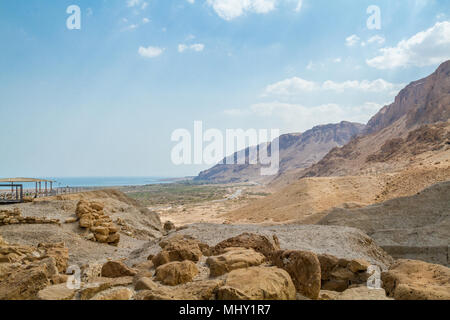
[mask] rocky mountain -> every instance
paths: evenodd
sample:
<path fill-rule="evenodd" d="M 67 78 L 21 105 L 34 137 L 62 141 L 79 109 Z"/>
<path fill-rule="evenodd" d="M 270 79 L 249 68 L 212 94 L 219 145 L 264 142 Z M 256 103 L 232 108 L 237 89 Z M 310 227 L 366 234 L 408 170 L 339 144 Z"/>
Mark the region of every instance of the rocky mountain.
<path fill-rule="evenodd" d="M 303 133 L 285 134 L 278 138 L 280 154 L 280 174 L 289 170 L 307 168 L 316 163 L 333 148 L 339 146 L 343 146 L 353 138 L 364 130 L 364 125 L 356 123 L 344 122 L 337 124 L 331 124 L 318 126 Z M 220 183 L 259 181 L 268 177 L 261 176 L 260 170 L 262 165 L 257 165 L 249 164 L 250 147 L 245 150 L 246 155 L 245 164 L 226 164 L 226 158 L 219 164 L 208 170 L 201 172 L 196 179 L 197 180 Z M 235 161 L 238 157 L 238 152 L 231 156 Z M 256 148 L 259 150 L 260 146 Z M 270 145 L 268 149 L 270 152 Z"/>
<path fill-rule="evenodd" d="M 343 147 L 334 148 L 319 162 L 307 170 L 301 173 L 300 177 L 312 177 L 367 174 L 394 171 L 414 164 L 419 164 L 424 161 L 425 154 L 436 158 L 436 162 L 440 162 L 443 153 L 449 153 L 450 111 L 450 60 L 441 65 L 432 75 L 418 81 L 413 82 L 401 91 L 392 104 L 384 107 L 369 121 L 363 133 Z"/>

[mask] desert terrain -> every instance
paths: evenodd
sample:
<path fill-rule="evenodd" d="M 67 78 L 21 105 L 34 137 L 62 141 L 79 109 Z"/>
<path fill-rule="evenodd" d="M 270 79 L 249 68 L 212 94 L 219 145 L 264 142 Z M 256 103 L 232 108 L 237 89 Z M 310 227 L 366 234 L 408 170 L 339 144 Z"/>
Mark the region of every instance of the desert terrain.
<path fill-rule="evenodd" d="M 36 299 L 41 300 L 340 300 L 450 300 L 449 238 L 450 232 L 450 61 L 446 61 L 429 77 L 412 83 L 403 89 L 392 104 L 384 107 L 365 125 L 346 123 L 315 128 L 306 133 L 283 136 L 283 170 L 271 179 L 255 181 L 254 174 L 258 169 L 249 164 L 230 168 L 219 165 L 200 174 L 197 178 L 166 184 L 115 188 L 33 199 L 25 203 L 0 206 L 0 300 Z"/>

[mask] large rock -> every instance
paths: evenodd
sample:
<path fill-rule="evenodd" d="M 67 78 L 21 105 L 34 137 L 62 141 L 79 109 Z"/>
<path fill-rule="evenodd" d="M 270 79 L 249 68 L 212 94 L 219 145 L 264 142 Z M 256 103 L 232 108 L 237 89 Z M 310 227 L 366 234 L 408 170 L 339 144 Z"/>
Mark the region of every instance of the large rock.
<path fill-rule="evenodd" d="M 126 301 L 124 300 L 129 300 L 133 297 L 134 293 L 131 289 L 123 287 L 117 287 L 119 288 L 114 288 L 103 291 L 99 293 L 89 300 L 121 300 Z"/>
<path fill-rule="evenodd" d="M 1 236 L 0 234 L 0 246 L 4 246 L 9 244 L 1 237 Z"/>
<path fill-rule="evenodd" d="M 304 296 L 313 299 L 318 299 L 321 287 L 321 266 L 316 254 L 310 252 L 300 251 L 278 251 L 273 256 L 272 261 L 274 265 L 287 271 L 291 277 L 298 292 Z"/>
<path fill-rule="evenodd" d="M 171 262 L 178 261 L 183 261 L 187 260 L 195 262 L 199 261 L 203 254 L 207 254 L 209 251 L 209 246 L 206 245 L 191 237 L 183 236 L 175 236 L 175 237 L 160 242 L 160 245 L 163 250 L 152 259 L 155 267 Z"/>
<path fill-rule="evenodd" d="M 142 290 L 136 294 L 136 300 L 212 300 L 216 298 L 216 293 L 220 286 L 223 285 L 223 281 L 219 280 L 205 280 L 192 282 L 175 287 L 168 287 L 162 286 L 148 278 L 146 279 L 141 279 L 141 285 Z"/>
<path fill-rule="evenodd" d="M 38 245 L 38 249 L 42 249 L 45 250 L 45 254 L 46 256 L 54 258 L 56 263 L 57 268 L 60 273 L 65 273 L 67 269 L 68 265 L 69 256 L 69 252 L 68 248 L 66 248 L 64 243 L 42 243 Z"/>
<path fill-rule="evenodd" d="M 280 247 L 278 239 L 274 234 L 273 236 L 273 240 L 270 240 L 268 237 L 256 234 L 248 233 L 244 233 L 237 236 L 223 241 L 219 243 L 214 247 L 213 251 L 215 254 L 219 254 L 224 253 L 226 248 L 234 247 L 251 248 L 269 258 L 273 252 L 280 250 Z"/>
<path fill-rule="evenodd" d="M 79 292 L 79 296 L 80 300 L 88 300 L 90 299 L 100 292 L 104 291 L 111 288 L 118 287 L 123 287 L 131 285 L 133 282 L 133 277 L 127 276 L 129 277 L 111 278 L 106 278 L 102 277 L 96 278 L 91 279 L 91 283 L 83 283 L 83 286 Z"/>
<path fill-rule="evenodd" d="M 320 264 L 321 272 L 321 286 L 322 290 L 325 290 L 342 292 L 348 289 L 352 285 L 356 285 L 365 284 L 370 276 L 367 272 L 368 268 L 370 265 L 367 261 L 359 259 L 353 260 L 341 259 L 327 254 L 317 255 Z"/>
<path fill-rule="evenodd" d="M 210 268 L 210 275 L 214 277 L 222 275 L 236 269 L 244 268 L 261 265 L 265 260 L 265 256 L 257 252 L 252 249 L 238 248 L 226 248 L 224 254 L 217 256 L 213 256 L 208 258 L 206 262 Z"/>
<path fill-rule="evenodd" d="M 383 272 L 381 277 L 383 282 L 383 286 L 389 296 L 399 300 L 450 300 L 450 269 L 444 266 L 426 263 L 426 262 L 411 260 L 398 260 L 387 272 Z"/>
<path fill-rule="evenodd" d="M 155 275 L 157 280 L 167 285 L 174 286 L 185 283 L 190 282 L 197 276 L 199 272 L 198 268 L 194 262 L 186 260 L 182 262 L 173 262 L 157 267 Z"/>
<path fill-rule="evenodd" d="M 101 273 L 102 277 L 112 278 L 116 278 L 136 275 L 136 271 L 130 268 L 122 262 L 120 261 L 109 261 L 103 265 Z"/>
<path fill-rule="evenodd" d="M 35 300 L 39 291 L 50 285 L 50 278 L 57 273 L 55 262 L 53 258 L 48 258 L 38 263 L 35 263 L 26 267 L 15 267 L 11 266 L 6 270 L 2 280 L 0 283 L 0 300 Z"/>
<path fill-rule="evenodd" d="M 38 299 L 43 300 L 57 301 L 62 300 L 70 300 L 74 298 L 76 291 L 77 290 L 68 288 L 66 283 L 50 286 L 38 292 Z"/>
<path fill-rule="evenodd" d="M 245 269 L 238 269 L 229 273 L 225 281 L 225 285 L 218 290 L 217 297 L 220 300 L 293 300 L 296 296 L 296 290 L 291 278 L 287 272 L 276 267 L 263 267 L 253 267 Z"/>
<path fill-rule="evenodd" d="M 322 300 L 359 300 L 357 301 L 366 300 L 394 300 L 386 296 L 385 290 L 381 289 L 373 289 L 363 286 L 359 287 L 355 287 L 347 289 L 343 292 L 327 291 L 325 290 L 321 291 L 319 299 Z"/>

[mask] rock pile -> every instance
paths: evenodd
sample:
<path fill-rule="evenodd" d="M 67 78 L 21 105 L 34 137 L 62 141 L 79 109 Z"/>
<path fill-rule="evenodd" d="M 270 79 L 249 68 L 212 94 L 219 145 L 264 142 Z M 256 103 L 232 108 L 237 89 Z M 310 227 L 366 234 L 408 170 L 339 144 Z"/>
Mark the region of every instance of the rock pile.
<path fill-rule="evenodd" d="M 63 244 L 41 244 L 37 248 L 17 245 L 9 245 L 0 236 L 0 299 L 82 300 L 289 300 L 298 299 L 341 300 L 425 299 L 450 299 L 450 268 L 410 260 L 399 260 L 386 272 L 382 274 L 385 289 L 372 290 L 365 285 L 368 275 L 368 262 L 361 260 L 347 260 L 328 255 L 318 255 L 308 251 L 282 250 L 268 237 L 251 234 L 244 234 L 225 241 L 214 247 L 210 247 L 191 237 L 177 235 L 160 241 L 161 250 L 157 255 L 130 267 L 124 261 L 109 261 L 103 264 L 95 263 L 82 267 L 80 288 L 67 287 L 67 276 L 60 275 L 67 270 L 68 253 Z"/>
<path fill-rule="evenodd" d="M 77 205 L 76 214 L 79 219 L 79 226 L 82 228 L 86 228 L 92 233 L 86 237 L 90 240 L 113 245 L 118 245 L 120 238 L 119 229 L 112 221 L 110 217 L 104 212 L 104 206 L 102 203 L 91 201 L 80 200 Z"/>
<path fill-rule="evenodd" d="M 387 272 L 383 272 L 381 277 L 385 288 L 388 295 L 398 300 L 450 300 L 450 268 L 443 266 L 420 261 L 408 260 L 398 260 Z"/>
<path fill-rule="evenodd" d="M 62 243 L 52 244 L 41 244 L 37 247 L 33 247 L 20 245 L 10 245 L 0 239 L 0 300 L 14 300 L 37 299 L 39 291 L 49 286 L 64 283 L 67 279 L 66 272 L 68 261 L 68 251 Z"/>
<path fill-rule="evenodd" d="M 11 210 L 0 210 L 0 226 L 8 225 L 27 224 L 60 224 L 60 221 L 57 219 L 50 219 L 34 217 L 23 217 L 21 212 L 19 208 L 15 208 Z"/>
<path fill-rule="evenodd" d="M 353 260 L 339 259 L 330 255 L 318 255 L 318 260 L 320 261 L 321 275 L 321 290 L 328 290 L 342 292 L 346 290 L 353 285 L 357 285 L 366 284 L 370 274 L 367 272 L 370 265 L 366 260 Z"/>

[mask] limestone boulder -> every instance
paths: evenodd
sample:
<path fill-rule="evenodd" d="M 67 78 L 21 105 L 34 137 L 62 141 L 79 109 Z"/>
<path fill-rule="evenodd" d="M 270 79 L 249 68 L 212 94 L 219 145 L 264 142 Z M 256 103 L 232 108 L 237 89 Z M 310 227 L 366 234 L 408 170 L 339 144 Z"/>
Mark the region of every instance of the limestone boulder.
<path fill-rule="evenodd" d="M 274 267 L 263 267 L 259 266 L 242 269 L 238 269 L 231 272 L 227 275 L 224 285 L 218 289 L 217 296 L 218 300 L 294 300 L 296 296 L 296 290 L 291 278 L 285 270 Z"/>
<path fill-rule="evenodd" d="M 133 277 L 108 278 L 100 277 L 91 279 L 92 282 L 88 283 L 83 283 L 83 285 L 79 292 L 80 300 L 89 300 L 97 294 L 103 291 L 116 287 L 123 287 L 130 286 L 133 282 Z"/>
<path fill-rule="evenodd" d="M 57 268 L 60 273 L 65 273 L 68 267 L 69 256 L 69 252 L 68 248 L 66 248 L 64 243 L 42 243 L 38 245 L 38 249 L 40 249 L 44 250 L 47 257 L 51 257 L 55 259 L 56 264 Z"/>
<path fill-rule="evenodd" d="M 410 260 L 398 260 L 387 272 L 383 272 L 381 278 L 384 288 L 389 296 L 397 300 L 450 300 L 450 268 L 440 265 L 432 264 L 420 261 Z"/>
<path fill-rule="evenodd" d="M 152 258 L 153 263 L 155 267 L 171 262 L 177 261 L 181 262 L 187 260 L 195 262 L 198 262 L 203 255 L 209 253 L 209 246 L 200 242 L 192 237 L 182 236 L 177 236 L 160 242 L 160 245 L 163 250 L 158 254 Z"/>
<path fill-rule="evenodd" d="M 353 287 L 341 292 L 332 291 L 328 291 L 324 290 L 320 292 L 319 300 L 356 300 L 360 301 L 365 300 L 394 300 L 391 298 L 387 297 L 386 293 L 384 289 L 371 289 L 365 286 L 361 286 L 357 287 Z"/>
<path fill-rule="evenodd" d="M 102 277 L 111 278 L 117 278 L 136 275 L 136 271 L 130 268 L 124 263 L 120 261 L 109 261 L 103 265 L 102 268 L 101 273 Z"/>
<path fill-rule="evenodd" d="M 216 298 L 216 294 L 218 290 L 223 284 L 223 280 L 204 280 L 191 282 L 174 287 L 169 287 L 163 286 L 149 279 L 145 279 L 145 288 L 140 291 L 136 294 L 136 300 L 212 300 Z"/>
<path fill-rule="evenodd" d="M 5 275 L 0 283 L 0 300 L 33 300 L 37 299 L 38 292 L 51 284 L 49 280 L 57 271 L 54 259 L 48 257 L 48 259 L 39 263 L 32 264 L 25 267 L 11 267 L 7 270 Z"/>
<path fill-rule="evenodd" d="M 340 259 L 330 255 L 322 254 L 317 256 L 320 263 L 321 273 L 321 289 L 323 290 L 343 292 L 353 285 L 357 285 L 366 284 L 370 275 L 367 271 L 370 265 L 367 261 L 359 259 L 355 260 Z"/>
<path fill-rule="evenodd" d="M 38 292 L 38 299 L 41 300 L 59 301 L 60 300 L 69 300 L 73 299 L 76 293 L 76 289 L 69 289 L 66 283 L 61 283 L 63 284 L 54 285 L 47 287 L 44 289 Z"/>
<path fill-rule="evenodd" d="M 158 267 L 155 274 L 156 280 L 161 281 L 164 285 L 174 286 L 190 282 L 199 274 L 199 270 L 195 263 L 191 261 L 186 260 L 182 262 L 171 262 Z"/>
<path fill-rule="evenodd" d="M 319 260 L 316 254 L 310 252 L 300 251 L 279 251 L 273 254 L 272 263 L 276 266 L 283 269 L 288 272 L 292 279 L 297 291 L 302 295 L 311 299 L 318 299 L 321 288 L 321 268 Z"/>
<path fill-rule="evenodd" d="M 214 277 L 220 276 L 229 272 L 236 269 L 252 267 L 253 266 L 259 266 L 266 260 L 265 256 L 257 252 L 252 249 L 238 248 L 226 248 L 224 253 L 220 255 L 216 256 L 212 256 L 208 258 L 206 262 L 210 269 L 210 275 Z"/>
<path fill-rule="evenodd" d="M 278 238 L 274 235 L 272 240 L 265 236 L 249 233 L 244 233 L 237 236 L 223 241 L 217 244 L 212 250 L 214 255 L 220 254 L 224 253 L 226 248 L 235 247 L 240 247 L 250 249 L 250 248 L 262 254 L 267 257 L 270 257 L 272 254 L 280 249 Z"/>
<path fill-rule="evenodd" d="M 89 300 L 123 300 L 121 301 L 129 300 L 133 297 L 134 293 L 131 289 L 123 287 L 117 287 L 119 288 L 114 288 L 103 291 L 99 293 Z"/>

